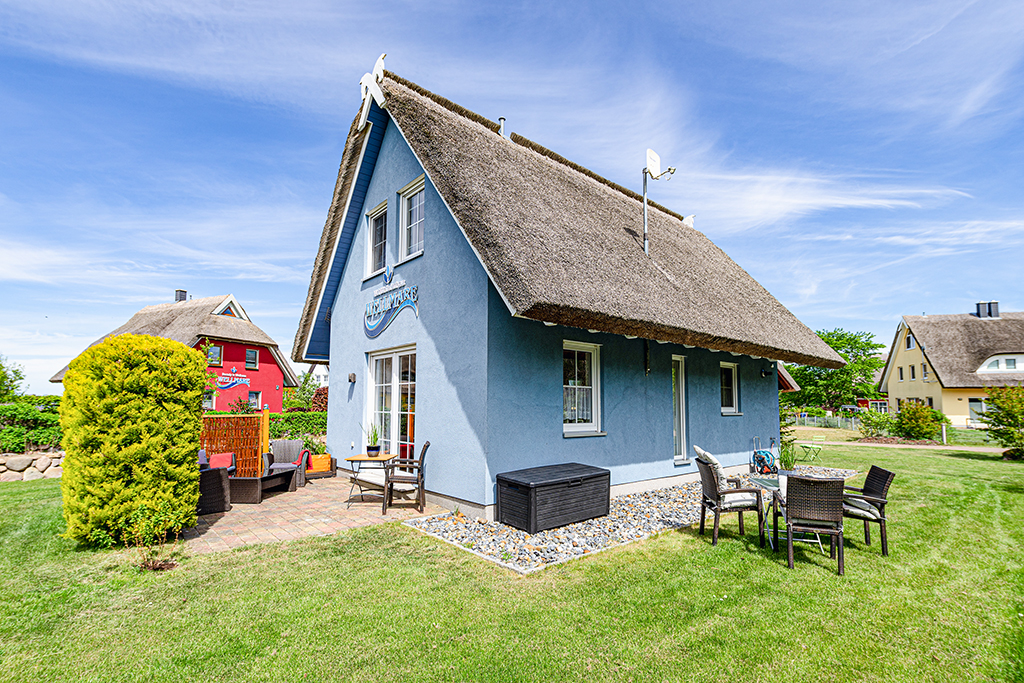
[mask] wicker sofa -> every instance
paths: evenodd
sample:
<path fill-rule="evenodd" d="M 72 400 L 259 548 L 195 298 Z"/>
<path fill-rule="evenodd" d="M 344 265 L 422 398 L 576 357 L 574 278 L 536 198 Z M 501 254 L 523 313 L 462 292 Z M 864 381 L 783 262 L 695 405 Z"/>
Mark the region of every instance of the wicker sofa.
<path fill-rule="evenodd" d="M 295 491 L 297 487 L 296 482 L 296 468 L 275 471 L 271 471 L 271 456 L 268 452 L 262 455 L 262 477 L 230 477 L 230 499 L 232 503 L 251 504 L 258 504 L 262 502 L 264 493 L 269 490 L 278 490 Z"/>

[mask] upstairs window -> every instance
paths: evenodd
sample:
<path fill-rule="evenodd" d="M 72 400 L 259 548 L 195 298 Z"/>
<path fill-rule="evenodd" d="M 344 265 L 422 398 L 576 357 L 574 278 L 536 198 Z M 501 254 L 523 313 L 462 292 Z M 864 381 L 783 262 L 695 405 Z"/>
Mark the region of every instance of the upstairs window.
<path fill-rule="evenodd" d="M 988 364 L 987 369 L 996 370 L 1000 369 L 999 368 L 999 360 L 997 359 L 992 361 Z"/>
<path fill-rule="evenodd" d="M 721 363 L 720 369 L 721 399 L 721 410 L 722 414 L 734 414 L 739 413 L 738 392 L 738 365 L 733 363 Z"/>
<path fill-rule="evenodd" d="M 223 362 L 223 347 L 212 345 L 207 348 L 207 357 L 208 365 L 213 366 L 222 366 Z"/>
<path fill-rule="evenodd" d="M 906 344 L 905 348 L 908 350 L 915 348 L 915 341 L 913 335 L 908 332 L 906 336 Z"/>
<path fill-rule="evenodd" d="M 901 366 L 902 367 L 898 367 L 898 381 L 904 381 L 904 376 L 903 367 Z"/>
<path fill-rule="evenodd" d="M 928 367 L 926 363 L 922 363 L 921 365 L 922 371 L 922 379 L 926 381 L 929 379 Z"/>
<path fill-rule="evenodd" d="M 249 370 L 258 370 L 258 365 L 259 353 L 258 349 L 246 349 L 245 368 Z"/>
<path fill-rule="evenodd" d="M 373 210 L 368 216 L 368 235 L 369 253 L 368 274 L 371 275 L 384 270 L 386 263 L 387 241 L 387 205 L 385 201 Z"/>
<path fill-rule="evenodd" d="M 910 374 L 910 380 L 916 380 L 916 365 L 911 365 L 909 366 Z"/>
<path fill-rule="evenodd" d="M 401 253 L 403 259 L 411 257 L 423 252 L 425 209 L 424 211 L 425 191 L 425 177 L 421 176 L 400 191 L 401 201 Z"/>
<path fill-rule="evenodd" d="M 1016 358 L 1010 358 L 1005 360 L 1005 370 L 1016 370 Z"/>

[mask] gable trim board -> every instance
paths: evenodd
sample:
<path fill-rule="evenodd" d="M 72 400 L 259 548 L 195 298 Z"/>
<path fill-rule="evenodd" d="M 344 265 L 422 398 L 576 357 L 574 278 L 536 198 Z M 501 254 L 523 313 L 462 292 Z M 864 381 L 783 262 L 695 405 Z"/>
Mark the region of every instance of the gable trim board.
<path fill-rule="evenodd" d="M 648 258 L 634 236 L 642 224 L 639 196 L 515 134 L 506 139 L 498 133 L 498 125 L 384 71 L 385 111 L 371 103 L 369 116 L 381 136 L 384 121 L 390 119 L 421 166 L 512 315 L 545 322 L 824 367 L 842 367 L 842 359 L 702 234 L 683 224 L 678 215 L 651 203 L 652 258 Z M 342 209 L 337 191 L 323 234 L 293 352 L 296 362 L 328 362 L 329 328 L 323 319 L 336 294 L 359 214 L 356 199 L 348 199 Z M 377 161 L 361 154 L 354 168 L 343 159 L 337 186 L 350 185 L 350 197 Z M 343 157 L 351 155 L 360 132 L 352 130 Z M 576 263 L 584 247 L 600 249 L 599 256 L 584 254 L 586 263 Z"/>

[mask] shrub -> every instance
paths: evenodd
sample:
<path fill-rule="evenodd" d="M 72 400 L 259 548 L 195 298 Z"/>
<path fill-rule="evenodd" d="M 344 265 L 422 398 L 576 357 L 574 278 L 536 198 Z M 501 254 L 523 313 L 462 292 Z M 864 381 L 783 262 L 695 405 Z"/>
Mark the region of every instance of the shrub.
<path fill-rule="evenodd" d="M 986 426 L 991 437 L 1008 450 L 1007 457 L 1020 458 L 1024 449 L 1024 385 L 1002 387 L 991 387 L 988 392 L 987 409 L 979 418 Z"/>
<path fill-rule="evenodd" d="M 859 414 L 860 427 L 859 428 L 863 437 L 878 437 L 885 436 L 894 431 L 895 425 L 895 419 L 892 414 L 869 411 Z"/>
<path fill-rule="evenodd" d="M 5 452 L 22 452 L 32 447 L 46 447 L 59 445 L 61 438 L 58 414 L 53 412 L 43 412 L 31 403 L 19 401 L 11 404 L 0 405 L 0 447 Z"/>
<path fill-rule="evenodd" d="M 321 412 L 327 411 L 328 407 L 328 387 L 321 387 L 316 389 L 310 402 L 310 407 L 312 411 Z"/>
<path fill-rule="evenodd" d="M 26 451 L 26 441 L 28 430 L 22 426 L 9 426 L 0 431 L 0 448 L 3 452 L 22 453 Z"/>
<path fill-rule="evenodd" d="M 897 435 L 905 439 L 913 440 L 928 439 L 937 439 L 941 433 L 941 427 L 943 423 L 950 424 L 949 420 L 942 413 L 922 404 L 916 403 L 905 403 L 895 418 L 894 429 Z"/>
<path fill-rule="evenodd" d="M 228 407 L 228 412 L 231 414 L 251 414 L 259 412 L 253 404 L 245 398 L 239 396 L 236 400 L 230 403 Z"/>
<path fill-rule="evenodd" d="M 195 524 L 199 491 L 196 461 L 201 425 L 202 395 L 206 382 L 206 362 L 201 353 L 173 340 L 141 335 L 120 335 L 89 348 L 71 363 L 64 379 L 65 392 L 60 411 L 65 456 L 61 484 L 68 538 L 87 544 L 96 544 L 105 537 L 122 542 L 133 514 L 144 505 L 151 510 L 163 510 L 186 525 Z"/>
<path fill-rule="evenodd" d="M 270 414 L 270 438 L 301 438 L 307 435 L 319 436 L 326 433 L 327 425 L 327 412 L 294 412 L 296 413 Z"/>

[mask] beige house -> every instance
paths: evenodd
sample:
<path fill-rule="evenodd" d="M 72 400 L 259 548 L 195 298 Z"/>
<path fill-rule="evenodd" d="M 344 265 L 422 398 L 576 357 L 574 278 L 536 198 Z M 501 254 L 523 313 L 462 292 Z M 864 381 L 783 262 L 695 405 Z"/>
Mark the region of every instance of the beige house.
<path fill-rule="evenodd" d="M 1024 382 L 1024 312 L 999 313 L 998 302 L 978 302 L 975 313 L 939 315 L 904 316 L 897 330 L 879 385 L 879 390 L 888 394 L 889 410 L 898 410 L 907 400 L 931 406 L 945 414 L 955 426 L 978 426 L 978 415 L 984 411 L 988 387 Z"/>

